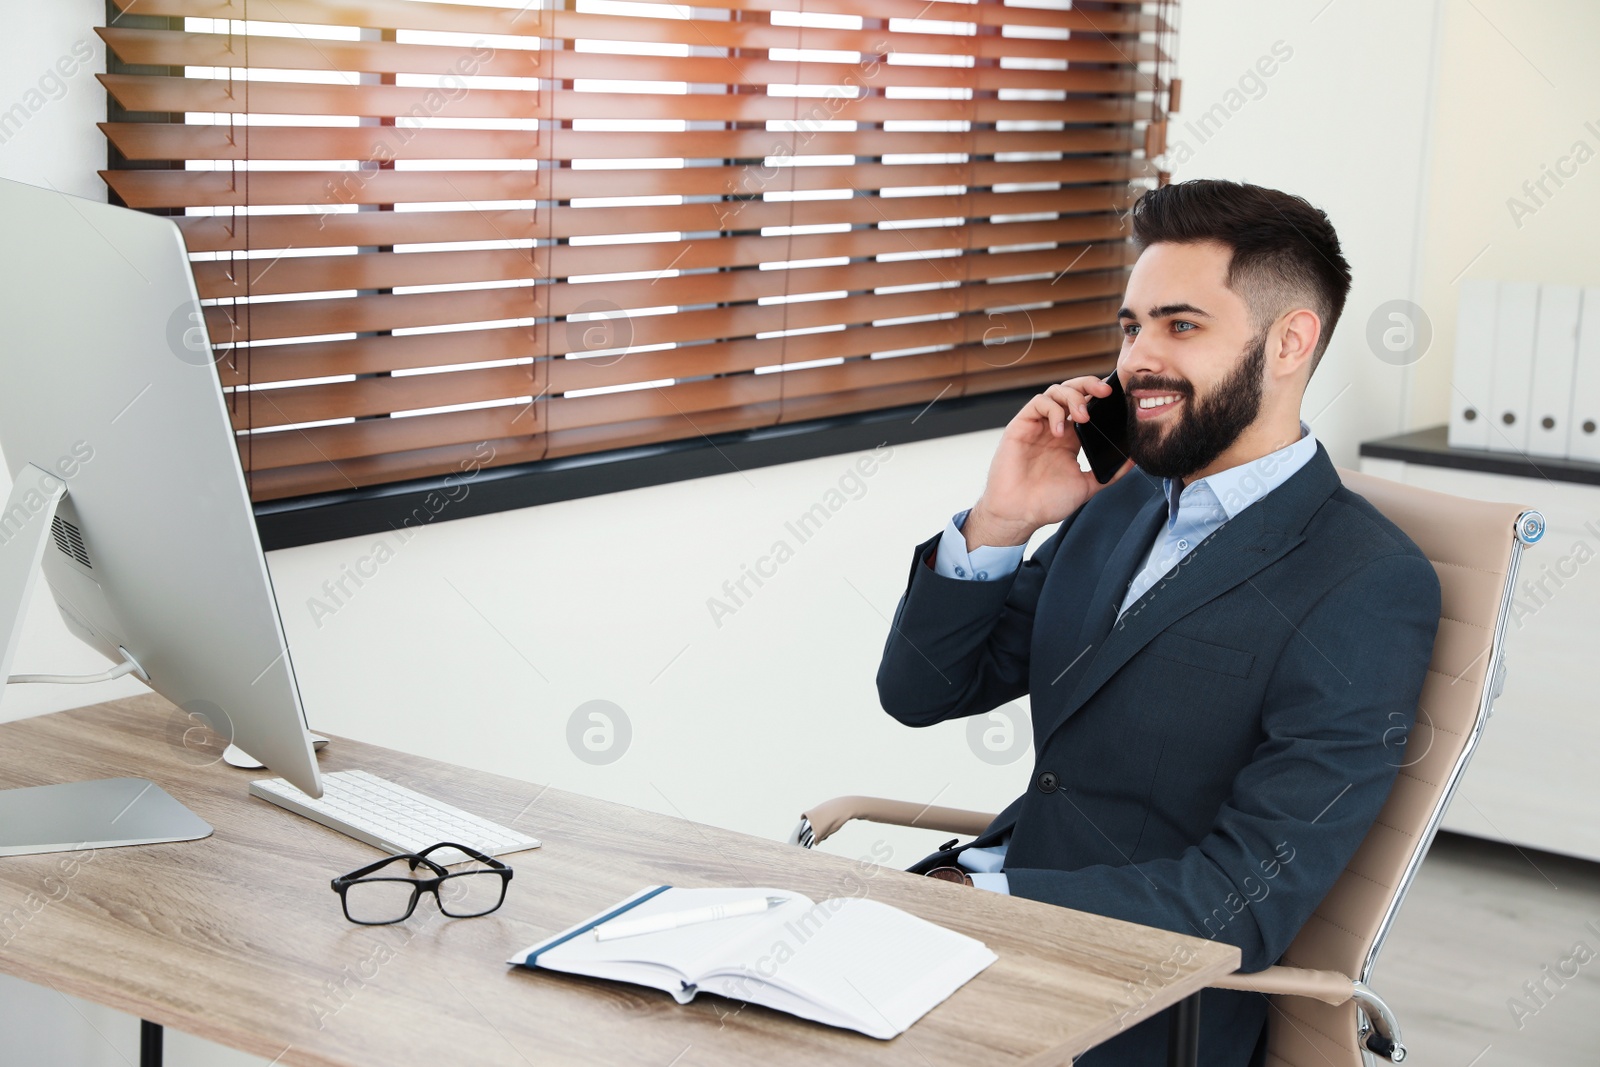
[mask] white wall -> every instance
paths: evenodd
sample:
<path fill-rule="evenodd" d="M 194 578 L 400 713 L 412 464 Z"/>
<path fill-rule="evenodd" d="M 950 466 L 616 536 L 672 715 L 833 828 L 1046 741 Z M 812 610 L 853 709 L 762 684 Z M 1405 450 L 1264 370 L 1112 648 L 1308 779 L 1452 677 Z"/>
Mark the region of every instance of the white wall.
<path fill-rule="evenodd" d="M 0 0 L 0 16 L 6 28 L 0 45 L 0 127 L 0 176 L 58 189 L 71 194 L 105 200 L 105 187 L 97 172 L 106 166 L 105 141 L 93 124 L 105 120 L 105 95 L 94 74 L 104 71 L 104 49 L 93 28 L 103 22 L 104 4 L 95 0 L 58 0 L 46 5 L 24 0 Z"/>
<path fill-rule="evenodd" d="M 1446 0 L 1430 174 L 1425 203 L 1426 249 L 1420 299 L 1435 325 L 1434 351 L 1418 365 L 1418 388 L 1412 403 L 1415 426 L 1446 423 L 1451 405 L 1450 377 L 1460 281 L 1466 278 L 1600 285 L 1600 124 L 1600 66 L 1594 62 L 1594 43 L 1600 39 L 1600 6 L 1589 0 Z"/>
<path fill-rule="evenodd" d="M 1303 416 L 1338 464 L 1355 467 L 1359 442 L 1410 429 L 1405 412 L 1412 368 L 1380 359 L 1368 337 L 1369 322 L 1387 302 L 1417 301 L 1422 249 L 1421 217 L 1437 37 L 1436 0 L 1399 4 L 1373 0 L 1311 0 L 1289 3 L 1278 0 L 1203 0 L 1183 5 L 1178 70 L 1184 81 L 1180 109 L 1169 126 L 1168 149 L 1175 181 L 1206 177 L 1250 182 L 1298 194 L 1329 214 L 1353 274 L 1352 292 L 1303 402 Z"/>
<path fill-rule="evenodd" d="M 999 430 L 740 472 L 443 524 L 421 530 L 402 546 L 394 534 L 275 552 L 270 562 L 312 725 L 476 766 L 771 837 L 787 833 L 806 804 L 843 792 L 877 791 L 927 802 L 998 808 L 1018 789 L 1029 765 L 989 767 L 969 751 L 964 723 L 911 732 L 878 709 L 874 681 L 877 662 L 916 545 L 977 496 Z M 615 763 L 591 765 L 568 743 L 571 716 L 592 699 L 613 702 L 629 725 L 631 745 Z M 708 600 L 735 605 L 723 588 L 782 541 L 794 552 L 730 615 L 714 618 Z M 330 616 L 324 584 L 377 552 L 383 540 L 395 554 Z M 838 508 L 804 541 L 790 528 L 814 503 Z M 870 459 L 872 474 L 861 478 L 856 463 Z"/>
<path fill-rule="evenodd" d="M 996 810 L 1021 789 L 1031 763 L 989 764 L 969 746 L 966 723 L 911 731 L 878 710 L 872 678 L 914 546 L 977 495 L 999 430 L 895 447 L 855 494 L 829 498 L 859 456 L 832 457 L 429 526 L 402 545 L 389 536 L 394 555 L 328 616 L 307 602 L 334 603 L 323 587 L 375 549 L 370 536 L 272 553 L 269 561 L 312 725 L 336 733 L 771 837 L 786 833 L 805 804 L 848 791 Z M 1334 4 L 1196 1 L 1185 8 L 1181 66 L 1187 98 L 1169 139 L 1185 139 L 1183 120 L 1227 99 L 1226 90 L 1279 39 L 1293 52 L 1203 145 L 1190 133 L 1192 154 L 1175 176 L 1229 176 L 1299 192 L 1330 211 L 1357 274 L 1357 290 L 1312 389 L 1305 412 L 1338 461 L 1353 464 L 1358 441 L 1402 429 L 1407 372 L 1379 361 L 1364 343 L 1365 318 L 1385 299 L 1415 299 L 1434 34 L 1433 6 L 1337 0 Z M 0 175 L 100 196 L 102 94 L 83 76 L 0 150 Z M 133 1040 L 134 1020 L 10 980 L 0 980 L 0 1034 L 0 1061 L 33 1062 L 15 1042 L 72 1040 L 84 1063 L 115 1062 L 108 1040 Z M 0 0 L 10 32 L 0 45 L 0 105 L 17 98 L 100 17 L 100 4 L 74 0 L 47 8 Z M 572 714 L 592 699 L 614 702 L 632 727 L 629 748 L 608 766 L 585 762 L 567 740 Z M 98 670 L 44 604 L 34 604 L 19 661 L 29 669 Z M 715 624 L 706 602 L 783 538 L 795 552 L 735 614 Z M 0 719 L 114 697 L 137 687 L 127 682 L 80 691 L 5 694 Z M 903 865 L 938 839 L 857 825 L 841 833 L 829 849 L 860 856 L 881 836 Z M 817 503 L 839 503 L 821 530 L 803 544 L 784 526 Z M 195 1042 L 168 1056 L 174 1067 L 211 1061 Z"/>

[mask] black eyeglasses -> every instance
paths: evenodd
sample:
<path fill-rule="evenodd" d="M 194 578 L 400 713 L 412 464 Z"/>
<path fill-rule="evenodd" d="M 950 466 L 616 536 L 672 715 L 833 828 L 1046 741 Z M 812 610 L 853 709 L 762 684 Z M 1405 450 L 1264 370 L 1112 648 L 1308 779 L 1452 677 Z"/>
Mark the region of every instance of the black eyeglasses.
<path fill-rule="evenodd" d="M 450 917 L 477 917 L 494 911 L 501 906 L 513 871 L 501 861 L 458 843 L 440 842 L 418 853 L 399 853 L 332 880 L 332 888 L 340 896 L 346 918 L 362 925 L 384 925 L 403 921 L 411 915 L 422 892 L 432 892 L 442 913 Z M 377 874 L 402 860 L 414 873 L 420 864 L 436 875 L 430 879 Z M 452 862 L 452 870 L 428 856 L 442 849 L 454 849 L 467 858 Z"/>

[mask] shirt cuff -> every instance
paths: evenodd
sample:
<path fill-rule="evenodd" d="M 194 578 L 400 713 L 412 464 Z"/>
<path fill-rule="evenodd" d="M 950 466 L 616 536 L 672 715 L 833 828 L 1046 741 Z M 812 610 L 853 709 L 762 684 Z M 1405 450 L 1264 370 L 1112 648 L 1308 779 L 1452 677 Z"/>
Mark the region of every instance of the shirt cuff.
<path fill-rule="evenodd" d="M 1005 895 L 1009 895 L 1008 875 L 998 872 L 992 873 L 976 872 L 969 875 L 974 886 L 980 888 Z"/>
<path fill-rule="evenodd" d="M 953 516 L 943 533 L 937 547 L 934 570 L 940 575 L 947 578 L 985 580 L 998 580 L 1008 576 L 1019 567 L 1027 545 L 1009 546 L 980 546 L 968 553 L 961 527 L 970 512 L 970 507 Z"/>

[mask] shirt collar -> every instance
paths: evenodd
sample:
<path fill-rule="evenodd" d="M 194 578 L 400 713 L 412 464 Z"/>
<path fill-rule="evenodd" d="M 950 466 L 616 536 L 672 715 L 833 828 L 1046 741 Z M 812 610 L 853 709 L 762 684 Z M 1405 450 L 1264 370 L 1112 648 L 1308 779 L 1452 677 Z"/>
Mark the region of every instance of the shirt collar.
<path fill-rule="evenodd" d="M 1181 502 L 1192 505 L 1208 503 L 1221 507 L 1229 520 L 1285 482 L 1314 456 L 1318 445 L 1307 424 L 1300 421 L 1301 436 L 1297 441 L 1264 456 L 1214 473 L 1184 486 L 1180 479 L 1163 478 L 1163 491 L 1168 503 L 1168 527 L 1176 523 Z"/>

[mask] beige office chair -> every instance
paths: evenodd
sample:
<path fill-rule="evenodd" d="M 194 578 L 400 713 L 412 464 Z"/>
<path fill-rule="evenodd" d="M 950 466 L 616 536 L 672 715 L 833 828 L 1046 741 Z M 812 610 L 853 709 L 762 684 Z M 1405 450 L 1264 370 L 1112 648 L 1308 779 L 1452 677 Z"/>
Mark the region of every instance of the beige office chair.
<path fill-rule="evenodd" d="M 1403 765 L 1378 819 L 1335 884 L 1276 965 L 1256 973 L 1235 973 L 1215 986 L 1270 994 L 1268 1065 L 1291 1067 L 1361 1067 L 1375 1063 L 1374 1054 L 1399 1064 L 1406 1056 L 1399 1025 L 1385 1003 L 1366 984 L 1391 924 L 1435 834 L 1504 682 L 1503 638 L 1522 548 L 1538 541 L 1545 531 L 1542 514 L 1518 506 L 1459 498 L 1341 469 L 1343 485 L 1364 497 L 1411 537 L 1433 562 L 1442 587 L 1442 617 Z M 808 810 L 790 840 L 810 848 L 853 818 L 976 836 L 993 818 L 982 813 L 853 796 L 833 799 Z"/>

